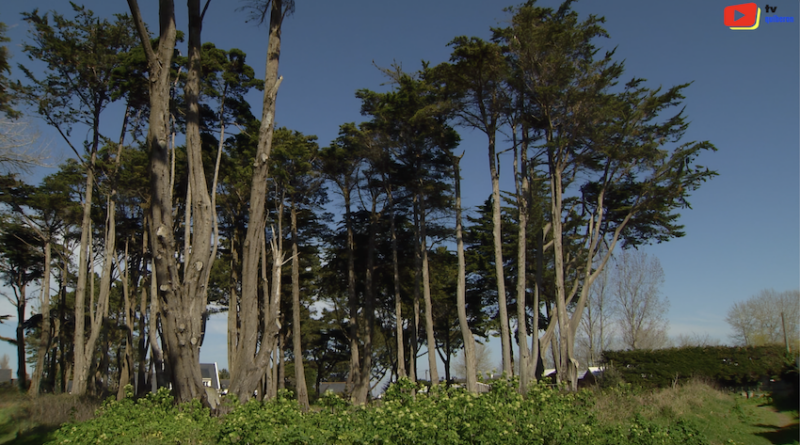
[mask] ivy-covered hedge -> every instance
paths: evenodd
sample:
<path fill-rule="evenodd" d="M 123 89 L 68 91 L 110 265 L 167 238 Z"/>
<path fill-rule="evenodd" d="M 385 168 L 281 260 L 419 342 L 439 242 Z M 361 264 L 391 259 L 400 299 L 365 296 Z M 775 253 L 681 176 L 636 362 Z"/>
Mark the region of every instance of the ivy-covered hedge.
<path fill-rule="evenodd" d="M 614 373 L 618 374 L 625 382 L 644 387 L 669 387 L 677 379 L 681 381 L 694 377 L 702 377 L 710 379 L 725 387 L 755 386 L 762 378 L 779 377 L 794 360 L 786 356 L 785 348 L 775 345 L 753 347 L 735 347 L 721 346 L 672 348 L 656 350 L 610 351 L 603 352 L 603 360 L 607 367 L 612 367 Z"/>

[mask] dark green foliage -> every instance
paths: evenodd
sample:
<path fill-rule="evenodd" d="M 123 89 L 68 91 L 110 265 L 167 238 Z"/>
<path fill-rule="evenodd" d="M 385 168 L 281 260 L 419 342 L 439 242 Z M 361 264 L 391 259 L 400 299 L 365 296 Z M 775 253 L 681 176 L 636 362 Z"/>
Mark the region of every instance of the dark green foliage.
<path fill-rule="evenodd" d="M 11 118 L 17 117 L 19 114 L 13 107 L 16 101 L 15 93 L 8 87 L 10 86 L 9 79 L 5 76 L 10 70 L 9 60 L 10 56 L 7 46 L 0 46 L 0 113 L 4 113 L 6 117 Z M 0 43 L 8 42 L 11 40 L 5 36 L 7 27 L 4 23 L 0 23 Z"/>
<path fill-rule="evenodd" d="M 676 381 L 685 381 L 693 377 L 704 377 L 713 380 L 726 387 L 749 386 L 757 384 L 761 379 L 780 376 L 788 366 L 784 348 L 774 345 L 754 347 L 729 347 L 725 346 L 672 348 L 657 350 L 607 351 L 602 353 L 605 365 L 611 365 L 622 380 L 633 385 L 652 388 L 656 387 L 663 388 L 671 385 Z"/>

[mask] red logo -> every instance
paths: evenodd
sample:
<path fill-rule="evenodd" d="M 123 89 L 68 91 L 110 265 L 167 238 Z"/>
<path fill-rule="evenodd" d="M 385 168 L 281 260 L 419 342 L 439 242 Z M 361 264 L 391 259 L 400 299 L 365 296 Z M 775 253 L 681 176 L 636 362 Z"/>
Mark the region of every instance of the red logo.
<path fill-rule="evenodd" d="M 755 29 L 758 27 L 760 19 L 760 10 L 755 2 L 729 6 L 724 9 L 724 25 L 733 29 Z"/>

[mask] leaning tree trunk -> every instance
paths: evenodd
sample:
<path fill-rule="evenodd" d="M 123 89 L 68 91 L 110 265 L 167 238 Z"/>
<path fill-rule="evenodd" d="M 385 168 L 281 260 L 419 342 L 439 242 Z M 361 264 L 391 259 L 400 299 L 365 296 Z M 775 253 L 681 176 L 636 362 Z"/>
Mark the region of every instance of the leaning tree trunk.
<path fill-rule="evenodd" d="M 87 167 L 86 186 L 84 197 L 82 222 L 81 227 L 81 237 L 78 264 L 78 278 L 75 293 L 74 315 L 75 319 L 75 327 L 73 343 L 74 347 L 74 373 L 71 393 L 75 395 L 85 395 L 87 388 L 88 370 L 90 357 L 85 357 L 85 303 L 87 282 L 89 273 L 89 264 L 91 256 L 89 249 L 89 240 L 91 229 L 91 206 L 94 184 L 94 168 L 96 157 L 96 152 L 92 151 L 89 163 Z"/>
<path fill-rule="evenodd" d="M 513 374 L 511 359 L 510 333 L 506 299 L 505 280 L 503 264 L 501 215 L 499 180 L 499 173 L 495 151 L 495 138 L 494 134 L 490 134 L 489 139 L 489 160 L 492 188 L 493 212 L 492 211 L 493 231 L 493 241 L 498 298 L 500 325 L 501 330 L 500 334 L 502 350 L 503 371 L 508 373 L 508 377 Z"/>
<path fill-rule="evenodd" d="M 276 97 L 282 78 L 278 78 L 278 69 L 281 40 L 281 25 L 284 11 L 283 0 L 271 0 L 269 31 L 262 117 L 250 196 L 250 207 L 249 222 L 243 249 L 242 292 L 240 298 L 240 340 L 236 354 L 236 361 L 232 364 L 231 383 L 230 391 L 244 401 L 249 399 L 269 365 L 270 354 L 275 344 L 278 331 L 279 306 L 273 301 L 265 308 L 264 331 L 260 344 L 258 338 L 258 274 L 259 252 L 265 239 L 266 217 L 266 191 L 268 175 L 268 167 L 272 144 Z"/>
<path fill-rule="evenodd" d="M 459 163 L 462 157 L 453 157 L 454 162 L 456 211 L 456 233 L 458 264 L 457 295 L 457 307 L 459 322 L 459 326 L 463 337 L 467 390 L 472 393 L 477 394 L 477 365 L 475 347 L 475 340 L 467 321 L 465 297 L 466 291 L 465 255 L 462 231 L 462 214 L 461 201 L 460 170 Z"/>
<path fill-rule="evenodd" d="M 423 297 L 425 306 L 425 320 L 426 340 L 428 352 L 428 361 L 431 385 L 435 385 L 439 383 L 439 378 L 436 360 L 436 345 L 434 333 L 429 271 L 427 248 L 426 229 L 426 223 L 425 216 L 427 211 L 425 204 L 424 195 L 421 195 L 420 204 L 420 245 L 422 268 Z"/>
<path fill-rule="evenodd" d="M 108 317 L 111 282 L 113 263 L 116 252 L 116 199 L 117 195 L 116 182 L 116 174 L 119 169 L 123 145 L 129 117 L 130 106 L 128 105 L 125 111 L 119 144 L 115 161 L 115 168 L 112 178 L 112 187 L 106 199 L 107 208 L 104 244 L 105 248 L 98 301 L 94 317 L 91 319 L 90 334 L 84 346 L 83 357 L 83 368 L 76 367 L 76 380 L 80 380 L 82 375 L 88 377 L 88 371 L 96 345 L 105 321 Z M 95 120 L 99 122 L 99 113 Z"/>

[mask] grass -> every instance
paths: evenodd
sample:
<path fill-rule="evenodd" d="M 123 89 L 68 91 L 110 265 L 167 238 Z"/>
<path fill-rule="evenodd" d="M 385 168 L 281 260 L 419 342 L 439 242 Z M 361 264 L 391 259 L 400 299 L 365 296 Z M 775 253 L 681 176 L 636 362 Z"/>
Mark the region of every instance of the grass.
<path fill-rule="evenodd" d="M 747 399 L 716 388 L 702 381 L 692 381 L 679 387 L 645 392 L 635 391 L 625 386 L 597 393 L 594 414 L 601 423 L 619 423 L 637 414 L 657 423 L 670 424 L 681 419 L 688 420 L 697 428 L 715 445 L 747 445 L 798 444 L 798 397 L 781 396 Z M 73 420 L 83 421 L 92 417 L 100 402 L 89 398 L 79 398 L 68 395 L 44 395 L 33 399 L 12 389 L 0 389 L 0 444 L 42 444 L 51 439 L 52 433 L 62 423 Z"/>
<path fill-rule="evenodd" d="M 63 423 L 74 420 L 83 421 L 93 418 L 95 410 L 101 405 L 99 401 L 85 397 L 77 397 L 66 394 L 58 395 L 44 395 L 35 398 L 29 397 L 14 388 L 0 388 L 0 444 L 26 445 L 41 444 L 49 440 L 52 432 L 56 430 Z"/>
<path fill-rule="evenodd" d="M 729 392 L 720 390 L 707 383 L 695 380 L 678 387 L 639 393 L 625 389 L 608 391 L 598 395 L 594 413 L 601 422 L 610 423 L 619 422 L 638 413 L 649 420 L 666 424 L 682 419 L 688 419 L 714 444 L 743 444 L 747 445 L 798 444 L 798 411 L 796 397 L 782 396 L 747 399 Z"/>

